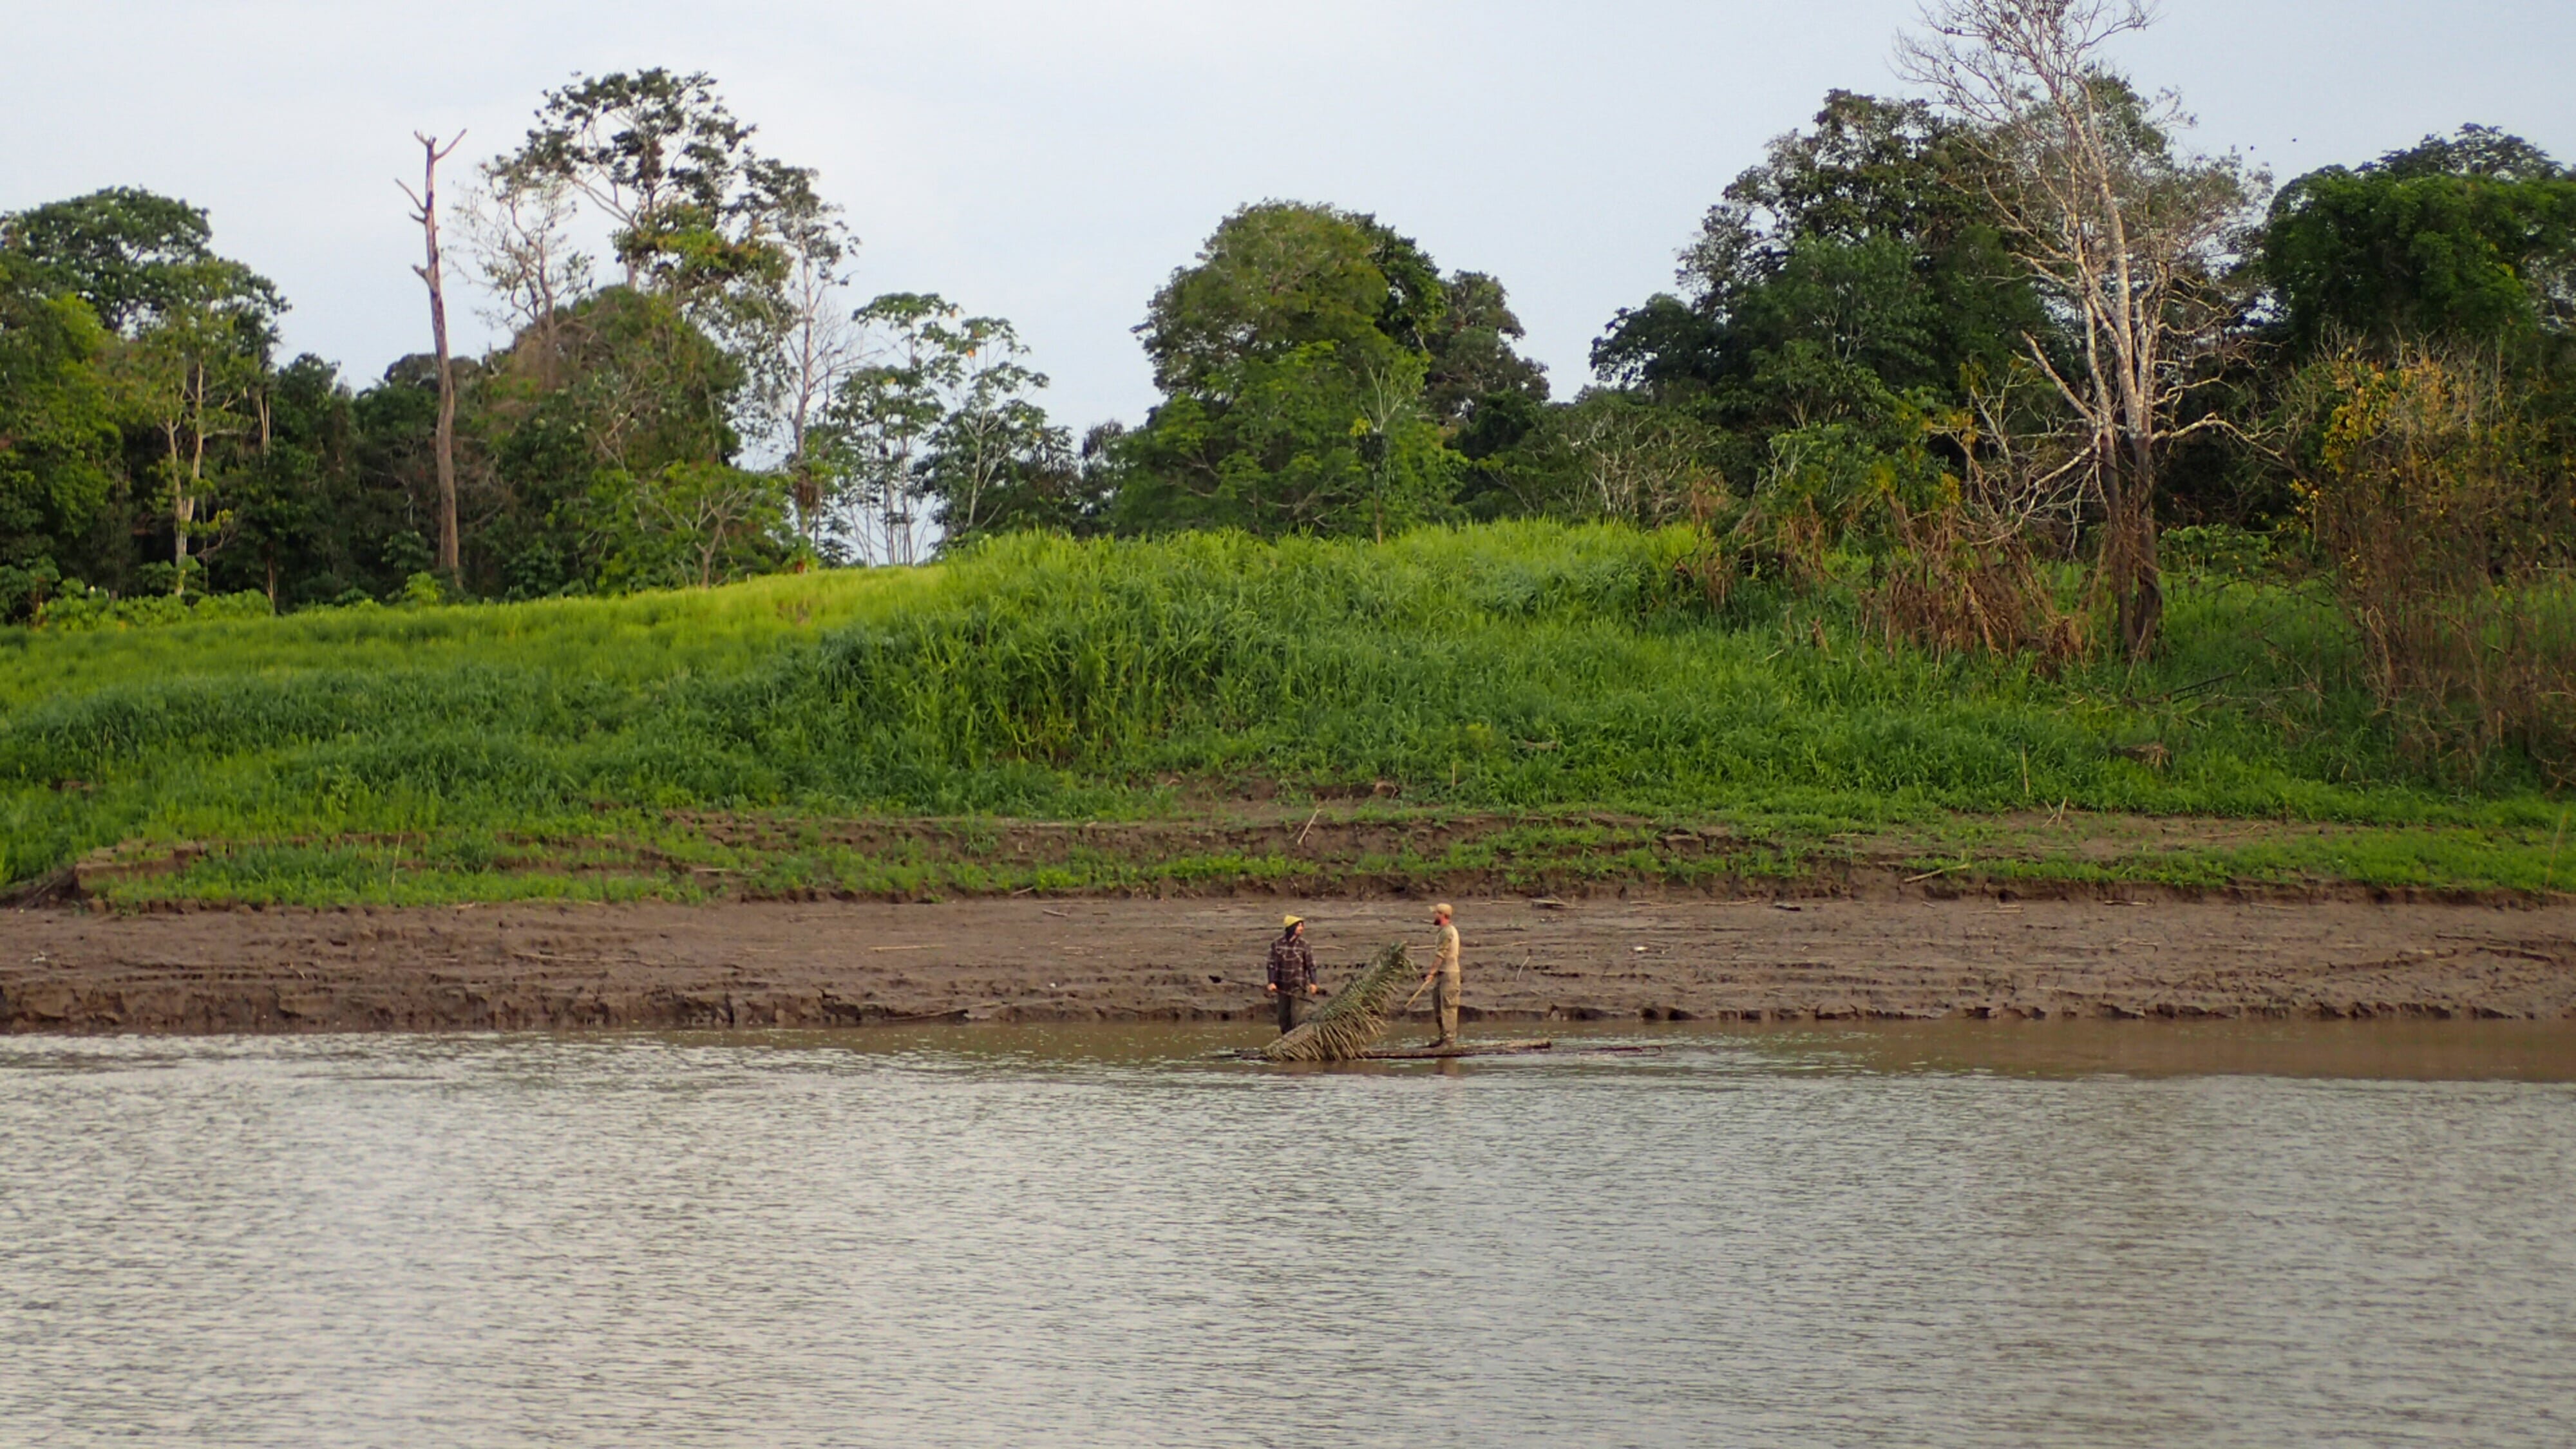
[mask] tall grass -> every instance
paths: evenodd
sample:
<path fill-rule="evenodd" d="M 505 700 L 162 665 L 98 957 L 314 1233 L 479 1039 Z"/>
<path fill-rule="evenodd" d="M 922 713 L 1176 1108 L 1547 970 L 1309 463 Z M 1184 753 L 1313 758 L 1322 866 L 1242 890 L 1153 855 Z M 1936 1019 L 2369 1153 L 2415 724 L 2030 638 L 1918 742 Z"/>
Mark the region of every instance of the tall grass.
<path fill-rule="evenodd" d="M 0 634 L 0 873 L 17 880 L 119 839 L 296 840 L 392 833 L 476 838 L 614 811 L 775 807 L 824 812 L 1137 814 L 1254 777 L 1299 789 L 1386 788 L 1463 807 L 1632 809 L 1889 821 L 1935 812 L 2058 806 L 2370 821 L 2528 822 L 2555 815 L 2528 771 L 2490 775 L 2478 791 L 2440 787 L 2393 749 L 2330 606 L 2280 589 L 2218 584 L 2177 592 L 2166 658 L 2135 672 L 2108 665 L 2048 677 L 2014 660 L 1889 650 L 1847 592 L 1715 619 L 1676 569 L 1690 548 L 1685 534 L 1521 523 L 1416 532 L 1382 545 L 1194 535 L 1145 543 L 1006 538 L 932 569 L 823 574 L 632 598 L 213 622 L 118 634 Z M 2151 739 L 2171 754 L 2163 769 L 2113 751 Z"/>

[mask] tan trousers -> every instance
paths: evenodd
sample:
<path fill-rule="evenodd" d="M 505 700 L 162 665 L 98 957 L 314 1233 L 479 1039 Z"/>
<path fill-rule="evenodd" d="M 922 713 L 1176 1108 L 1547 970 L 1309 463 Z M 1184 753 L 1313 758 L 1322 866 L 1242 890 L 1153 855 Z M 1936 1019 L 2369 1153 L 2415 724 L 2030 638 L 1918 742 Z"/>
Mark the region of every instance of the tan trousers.
<path fill-rule="evenodd" d="M 1459 971 L 1447 970 L 1435 976 L 1433 986 L 1433 1009 L 1438 1028 L 1438 1040 L 1442 1045 L 1454 1043 L 1458 1036 L 1461 977 Z"/>

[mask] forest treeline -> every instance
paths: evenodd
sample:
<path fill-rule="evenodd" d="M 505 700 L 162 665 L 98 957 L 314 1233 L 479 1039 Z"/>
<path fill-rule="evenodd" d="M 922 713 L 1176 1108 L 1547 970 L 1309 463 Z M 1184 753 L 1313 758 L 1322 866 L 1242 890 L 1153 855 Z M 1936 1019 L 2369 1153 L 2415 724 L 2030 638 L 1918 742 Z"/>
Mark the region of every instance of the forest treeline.
<path fill-rule="evenodd" d="M 1526 356 L 1503 280 L 1436 260 L 1389 219 L 1313 202 L 1259 201 L 1232 213 L 1149 300 L 1138 330 L 1162 398 L 1142 419 L 1073 431 L 1044 411 L 1046 381 L 1009 323 L 930 294 L 850 295 L 856 238 L 814 171 L 768 155 L 708 77 L 657 69 L 575 79 L 543 97 L 525 139 L 439 199 L 450 292 L 493 317 L 507 340 L 450 366 L 452 486 L 440 481 L 441 363 L 424 352 L 356 385 L 319 357 L 279 357 L 280 289 L 221 249 L 203 209 L 119 187 L 0 216 L 0 618 L 46 625 L 175 614 L 201 598 L 255 610 L 702 586 L 785 569 L 911 562 L 998 532 L 1151 535 L 1194 529 L 1377 538 L 1426 523 L 1525 517 L 1693 525 L 1706 543 L 1686 565 L 1715 608 L 1837 582 L 1892 639 L 2057 658 L 2155 649 L 2170 559 L 2271 561 L 2337 591 L 2389 696 L 2471 703 L 2475 729 L 2499 738 L 2551 731 L 2566 655 L 2543 600 L 2576 537 L 2576 172 L 2519 138 L 2479 125 L 2285 182 L 2191 146 L 2177 105 L 2123 76 L 2107 49 L 2146 18 L 2129 0 L 1961 0 L 1899 44 L 1913 99 L 1836 91 L 1728 187 L 1681 250 L 1676 286 L 1607 318 L 1589 384 L 1563 396 Z"/>

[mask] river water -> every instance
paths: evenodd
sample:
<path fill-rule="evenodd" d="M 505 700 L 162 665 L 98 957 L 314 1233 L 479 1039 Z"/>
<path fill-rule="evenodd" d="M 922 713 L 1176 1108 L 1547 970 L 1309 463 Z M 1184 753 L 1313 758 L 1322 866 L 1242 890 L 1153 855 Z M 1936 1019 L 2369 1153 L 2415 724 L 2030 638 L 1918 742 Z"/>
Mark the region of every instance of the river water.
<path fill-rule="evenodd" d="M 1180 1030 L 979 1030 L 715 1039 L 642 1036 L 0 1039 L 0 1440 L 10 1444 L 1699 1445 L 2571 1445 L 2576 1430 L 2576 1030 L 2467 1023 L 2449 1027 L 1960 1026 L 1659 1037 L 1659 1052 L 1293 1072 L 1207 1060 L 1226 1035 Z"/>

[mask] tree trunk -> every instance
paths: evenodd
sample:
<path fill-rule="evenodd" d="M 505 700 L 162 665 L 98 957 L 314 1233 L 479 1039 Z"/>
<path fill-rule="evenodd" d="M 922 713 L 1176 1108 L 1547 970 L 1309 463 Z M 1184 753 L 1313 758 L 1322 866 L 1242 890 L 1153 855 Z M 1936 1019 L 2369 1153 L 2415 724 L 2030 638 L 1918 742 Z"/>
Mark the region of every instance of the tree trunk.
<path fill-rule="evenodd" d="M 2121 634 L 2129 659 L 2142 659 L 2154 653 L 2159 643 L 2164 604 L 2162 589 L 2155 502 L 2158 490 L 2152 441 L 2132 436 L 2132 457 L 2130 575 L 2121 613 Z"/>
<path fill-rule="evenodd" d="M 2146 658 L 2156 648 L 2163 612 L 2157 531 L 2154 513 L 2155 481 L 2140 448 L 2113 445 L 2103 465 L 2105 511 L 2101 577 L 2113 600 L 2118 637 L 2125 656 L 2133 660 Z"/>
<path fill-rule="evenodd" d="M 436 205 L 436 166 L 452 152 L 465 134 L 461 132 L 443 148 L 431 136 L 414 133 L 424 148 L 424 186 L 414 198 L 425 237 L 425 264 L 415 268 L 428 290 L 440 402 L 434 432 L 434 459 L 439 492 L 438 568 L 452 585 L 459 577 L 461 554 L 453 443 L 456 396 L 443 296 L 443 277 Z"/>
<path fill-rule="evenodd" d="M 189 547 L 189 530 L 194 521 L 199 490 L 202 484 L 205 443 L 205 375 L 203 362 L 191 364 L 185 404 L 192 413 L 190 454 L 186 474 L 178 474 L 174 434 L 173 464 L 174 504 L 174 597 L 185 598 Z"/>
<path fill-rule="evenodd" d="M 164 424 L 169 479 L 173 490 L 172 511 L 174 530 L 174 564 L 184 576 L 186 554 L 186 538 L 183 506 L 186 501 L 186 492 L 182 475 L 178 424 L 173 421 Z"/>
<path fill-rule="evenodd" d="M 185 597 L 186 570 L 189 560 L 188 529 L 193 520 L 195 498 L 182 488 L 175 497 L 173 510 L 174 528 L 174 597 Z"/>
<path fill-rule="evenodd" d="M 2118 612 L 2118 626 L 2124 651 L 2132 661 L 2149 657 L 2158 645 L 2164 607 L 2158 552 L 2157 530 L 2150 502 L 2142 500 L 2123 530 L 2126 535 Z"/>

